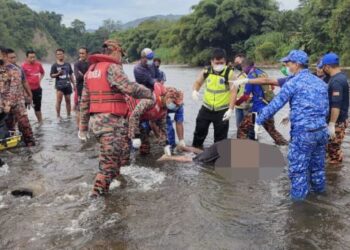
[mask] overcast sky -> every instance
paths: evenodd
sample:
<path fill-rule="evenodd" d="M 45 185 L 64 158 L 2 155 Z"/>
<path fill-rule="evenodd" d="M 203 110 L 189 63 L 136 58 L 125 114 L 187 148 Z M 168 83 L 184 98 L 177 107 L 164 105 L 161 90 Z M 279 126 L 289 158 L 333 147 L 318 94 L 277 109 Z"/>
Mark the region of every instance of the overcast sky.
<path fill-rule="evenodd" d="M 51 0 L 20 0 L 18 1 L 27 4 L 31 8 L 37 11 L 45 10 L 52 11 L 63 15 L 63 23 L 69 25 L 74 19 L 78 19 L 84 21 L 88 29 L 95 29 L 99 27 L 104 19 L 120 20 L 124 23 L 139 18 L 160 14 L 164 15 L 171 14 L 181 14 L 181 15 L 190 13 L 190 8 L 199 2 L 199 0 L 116 0 L 67 0 L 63 1 Z M 279 0 L 281 9 L 292 9 L 298 6 L 298 0 Z"/>

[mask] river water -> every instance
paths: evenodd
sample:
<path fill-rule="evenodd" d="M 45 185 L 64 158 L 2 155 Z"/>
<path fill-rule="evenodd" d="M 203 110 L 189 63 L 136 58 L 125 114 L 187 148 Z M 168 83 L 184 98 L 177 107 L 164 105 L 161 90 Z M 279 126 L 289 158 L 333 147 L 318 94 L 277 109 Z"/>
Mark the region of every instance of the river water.
<path fill-rule="evenodd" d="M 0 249 L 187 249 L 350 249 L 350 204 L 349 135 L 348 132 L 343 146 L 346 153 L 344 167 L 337 169 L 328 168 L 327 175 L 328 190 L 325 195 L 311 197 L 303 203 L 293 204 L 288 197 L 289 181 L 285 172 L 278 178 L 269 182 L 254 182 L 242 181 L 231 185 L 214 172 L 193 164 L 159 163 L 155 161 L 162 153 L 162 148 L 154 147 L 152 155 L 146 158 L 137 157 L 131 165 L 123 168 L 122 172 L 128 184 L 119 186 L 116 182 L 110 196 L 105 199 L 90 200 L 89 195 L 98 164 L 98 146 L 92 141 L 83 145 L 77 138 L 77 130 L 74 118 L 58 122 L 55 117 L 55 95 L 54 84 L 47 76 L 42 84 L 44 93 L 42 106 L 44 117 L 44 124 L 39 127 L 31 110 L 30 118 L 38 145 L 30 151 L 25 148 L 19 148 L 0 153 L 8 165 L 0 169 Z M 185 137 L 187 143 L 191 145 L 196 116 L 201 104 L 191 100 L 191 86 L 200 69 L 175 66 L 163 66 L 169 84 L 185 90 Z M 33 189 L 36 194 L 34 198 L 13 198 L 9 192 L 17 187 L 28 187 Z M 235 136 L 236 129 L 232 118 L 229 137 Z M 285 137 L 289 139 L 288 128 L 277 126 Z M 277 122 L 289 109 L 285 108 L 275 116 Z M 213 138 L 211 128 L 205 145 L 211 145 Z M 132 66 L 126 65 L 125 70 L 132 79 Z M 279 77 L 279 72 L 275 70 L 267 70 L 271 76 Z M 263 142 L 272 143 L 271 139 L 265 134 Z M 50 65 L 45 65 L 48 74 Z M 282 149 L 285 156 L 287 148 Z"/>

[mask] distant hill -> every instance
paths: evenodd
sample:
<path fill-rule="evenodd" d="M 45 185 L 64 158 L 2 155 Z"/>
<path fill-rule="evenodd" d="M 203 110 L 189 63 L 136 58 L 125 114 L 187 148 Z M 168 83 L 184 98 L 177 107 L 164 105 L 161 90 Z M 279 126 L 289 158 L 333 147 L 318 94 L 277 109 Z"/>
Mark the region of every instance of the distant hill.
<path fill-rule="evenodd" d="M 182 16 L 183 15 L 175 15 L 169 14 L 171 15 L 158 15 L 147 17 L 142 18 L 131 21 L 126 23 L 122 25 L 122 27 L 124 30 L 137 27 L 139 25 L 143 22 L 151 20 L 152 21 L 164 20 L 175 21 L 179 20 Z"/>

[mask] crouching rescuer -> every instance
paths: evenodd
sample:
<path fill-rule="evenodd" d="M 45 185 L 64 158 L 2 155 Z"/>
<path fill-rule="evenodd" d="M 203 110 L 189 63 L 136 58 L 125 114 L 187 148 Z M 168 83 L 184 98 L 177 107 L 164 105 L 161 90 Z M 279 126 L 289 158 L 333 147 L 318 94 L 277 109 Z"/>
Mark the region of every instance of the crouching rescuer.
<path fill-rule="evenodd" d="M 133 144 L 134 148 L 140 148 L 140 153 L 145 155 L 150 153 L 150 144 L 148 132 L 141 124 L 145 121 L 156 122 L 158 130 L 154 131 L 158 138 L 158 142 L 160 146 L 164 146 L 164 153 L 167 155 L 171 155 L 171 145 L 166 145 L 167 140 L 166 125 L 167 112 L 171 111 L 175 111 L 183 107 L 183 92 L 172 87 L 166 87 L 162 84 L 158 82 L 154 84 L 154 96 L 155 102 L 150 105 L 150 101 L 145 99 L 141 100 L 133 98 L 128 98 L 129 110 L 130 110 L 129 127 L 129 138 L 133 140 Z"/>
<path fill-rule="evenodd" d="M 99 170 L 95 179 L 92 196 L 98 196 L 108 193 L 111 181 L 120 174 L 120 167 L 128 163 L 130 151 L 129 147 L 128 126 L 128 107 L 125 98 L 128 95 L 138 99 L 148 99 L 148 103 L 153 103 L 153 95 L 151 91 L 143 86 L 130 81 L 123 70 L 121 61 L 123 53 L 120 43 L 116 40 L 108 40 L 103 44 L 104 54 L 96 54 L 89 57 L 89 61 L 91 65 L 85 76 L 85 80 L 80 108 L 81 116 L 78 135 L 81 140 L 87 140 L 89 125 L 89 121 L 93 133 L 100 145 L 99 164 Z"/>

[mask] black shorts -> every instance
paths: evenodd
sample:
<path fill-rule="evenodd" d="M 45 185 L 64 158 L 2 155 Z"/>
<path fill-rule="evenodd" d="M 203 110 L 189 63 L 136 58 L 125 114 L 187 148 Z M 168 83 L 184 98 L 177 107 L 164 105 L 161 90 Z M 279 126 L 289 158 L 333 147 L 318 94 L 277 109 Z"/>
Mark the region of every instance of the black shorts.
<path fill-rule="evenodd" d="M 68 86 L 60 87 L 56 86 L 56 90 L 62 92 L 64 96 L 65 94 L 65 96 L 67 95 L 71 95 L 73 93 L 72 86 L 70 85 L 66 85 Z"/>
<path fill-rule="evenodd" d="M 32 90 L 33 100 L 34 111 L 35 110 L 37 112 L 41 111 L 42 93 L 42 88 L 37 88 L 39 89 Z"/>

